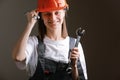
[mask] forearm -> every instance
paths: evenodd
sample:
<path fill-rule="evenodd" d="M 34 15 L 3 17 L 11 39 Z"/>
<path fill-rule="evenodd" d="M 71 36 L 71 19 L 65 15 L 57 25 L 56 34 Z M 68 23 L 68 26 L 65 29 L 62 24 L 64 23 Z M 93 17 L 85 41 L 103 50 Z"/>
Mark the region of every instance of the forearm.
<path fill-rule="evenodd" d="M 22 61 L 26 59 L 25 51 L 26 47 L 27 41 L 31 32 L 34 25 L 35 24 L 29 23 L 28 23 L 25 30 L 19 39 L 15 46 L 13 50 L 13 59 L 18 61 Z"/>
<path fill-rule="evenodd" d="M 75 66 L 72 66 L 72 76 L 73 80 L 79 80 L 79 75 L 77 67 L 77 65 L 73 65 Z"/>

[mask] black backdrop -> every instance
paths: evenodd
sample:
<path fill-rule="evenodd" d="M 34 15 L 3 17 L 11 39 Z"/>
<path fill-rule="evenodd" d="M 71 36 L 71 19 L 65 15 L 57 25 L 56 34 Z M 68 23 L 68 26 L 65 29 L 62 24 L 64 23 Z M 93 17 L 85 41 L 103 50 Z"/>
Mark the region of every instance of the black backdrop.
<path fill-rule="evenodd" d="M 69 34 L 70 35 L 76 38 L 75 31 L 78 27 L 82 26 L 86 31 L 85 35 L 82 37 L 81 42 L 82 43 L 85 54 L 88 72 L 88 74 L 89 80 L 120 80 L 120 57 L 119 59 L 120 53 L 120 33 L 119 29 L 120 25 L 120 1 L 118 0 L 68 0 L 68 2 L 70 6 L 70 8 L 67 14 L 67 22 Z M 0 80 L 27 80 L 27 73 L 23 71 L 17 69 L 17 68 L 11 57 L 12 49 L 15 43 L 24 29 L 26 25 L 26 19 L 25 14 L 26 12 L 36 8 L 37 0 L 0 0 Z M 36 34 L 36 29 L 35 27 L 32 34 Z"/>

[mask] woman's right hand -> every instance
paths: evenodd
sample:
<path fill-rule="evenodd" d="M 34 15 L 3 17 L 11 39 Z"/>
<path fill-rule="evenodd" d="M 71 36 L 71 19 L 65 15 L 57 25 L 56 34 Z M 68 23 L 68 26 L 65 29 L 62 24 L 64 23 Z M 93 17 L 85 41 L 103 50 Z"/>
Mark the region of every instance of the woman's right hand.
<path fill-rule="evenodd" d="M 25 52 L 28 39 L 32 30 L 32 29 L 37 21 L 38 20 L 34 18 L 34 16 L 38 16 L 38 13 L 40 12 L 37 12 L 34 10 L 30 12 L 27 12 L 26 14 L 28 22 L 26 27 L 24 31 L 19 39 L 16 44 L 13 50 L 13 59 L 17 61 L 25 61 L 26 57 L 26 56 Z"/>
<path fill-rule="evenodd" d="M 28 22 L 28 24 L 35 24 L 37 21 L 38 20 L 34 17 L 38 16 L 38 13 L 40 12 L 37 12 L 34 10 L 30 12 L 27 12 L 26 14 Z"/>

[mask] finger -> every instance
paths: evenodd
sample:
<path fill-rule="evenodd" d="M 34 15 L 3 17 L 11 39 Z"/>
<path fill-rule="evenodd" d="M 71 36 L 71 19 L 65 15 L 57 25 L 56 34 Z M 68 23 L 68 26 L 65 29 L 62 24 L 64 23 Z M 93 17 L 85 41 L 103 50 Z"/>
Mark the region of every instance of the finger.
<path fill-rule="evenodd" d="M 25 15 L 31 14 L 30 13 L 30 12 L 26 12 Z"/>
<path fill-rule="evenodd" d="M 78 51 L 78 48 L 76 47 L 71 50 L 73 51 Z"/>
<path fill-rule="evenodd" d="M 36 15 L 37 17 L 39 12 L 35 10 L 34 10 L 30 12 L 32 12 L 33 15 L 34 13 L 35 17 Z"/>
<path fill-rule="evenodd" d="M 71 61 L 75 61 L 75 62 L 79 59 L 76 57 L 71 57 L 71 59 L 70 57 Z"/>
<path fill-rule="evenodd" d="M 40 14 L 39 13 L 39 12 L 35 10 L 36 15 Z"/>
<path fill-rule="evenodd" d="M 37 16 L 39 12 L 35 10 L 33 10 L 24 14 L 27 14 L 28 13 L 33 15 L 34 17 L 34 15 Z"/>
<path fill-rule="evenodd" d="M 38 20 L 36 19 L 40 19 L 40 16 L 37 14 L 40 12 L 36 12 L 35 10 L 33 11 L 34 17 L 33 15 L 34 19 Z"/>
<path fill-rule="evenodd" d="M 74 50 L 70 52 L 72 53 L 70 54 L 79 55 L 79 52 Z"/>
<path fill-rule="evenodd" d="M 72 58 L 76 57 L 77 59 L 79 56 L 80 55 L 76 55 L 72 54 L 71 57 Z"/>
<path fill-rule="evenodd" d="M 71 58 L 75 57 L 79 58 L 80 54 L 78 52 L 75 52 L 71 53 L 71 57 L 70 55 Z"/>
<path fill-rule="evenodd" d="M 41 18 L 40 17 L 39 15 L 38 17 L 38 12 L 37 12 L 34 10 L 30 12 L 29 13 L 28 15 L 32 17 L 32 18 L 36 20 Z"/>

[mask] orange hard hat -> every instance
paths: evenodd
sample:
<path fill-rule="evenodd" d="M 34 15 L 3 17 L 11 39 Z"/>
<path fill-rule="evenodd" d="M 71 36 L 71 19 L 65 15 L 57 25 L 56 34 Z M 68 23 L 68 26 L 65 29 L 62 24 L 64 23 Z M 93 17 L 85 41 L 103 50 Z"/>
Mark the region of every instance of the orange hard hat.
<path fill-rule="evenodd" d="M 38 4 L 37 11 L 39 12 L 43 12 L 55 10 L 60 10 L 61 9 L 68 8 L 68 3 L 67 5 L 66 0 L 38 0 Z"/>

